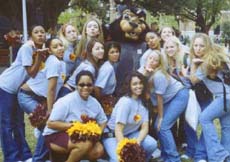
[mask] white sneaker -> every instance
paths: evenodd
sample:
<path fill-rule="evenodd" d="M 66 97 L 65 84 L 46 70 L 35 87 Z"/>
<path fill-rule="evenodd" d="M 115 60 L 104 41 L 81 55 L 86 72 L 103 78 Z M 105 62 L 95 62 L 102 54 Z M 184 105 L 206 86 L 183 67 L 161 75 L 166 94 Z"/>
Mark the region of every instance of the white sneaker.
<path fill-rule="evenodd" d="M 30 158 L 24 161 L 25 162 L 32 162 L 32 158 Z"/>
<path fill-rule="evenodd" d="M 182 159 L 189 160 L 190 158 L 188 155 L 184 154 L 183 154 L 179 157 Z"/>
<path fill-rule="evenodd" d="M 161 150 L 157 148 L 152 154 L 153 159 L 159 158 L 161 155 Z"/>
<path fill-rule="evenodd" d="M 206 160 L 202 159 L 202 160 L 197 161 L 199 162 L 208 162 Z"/>

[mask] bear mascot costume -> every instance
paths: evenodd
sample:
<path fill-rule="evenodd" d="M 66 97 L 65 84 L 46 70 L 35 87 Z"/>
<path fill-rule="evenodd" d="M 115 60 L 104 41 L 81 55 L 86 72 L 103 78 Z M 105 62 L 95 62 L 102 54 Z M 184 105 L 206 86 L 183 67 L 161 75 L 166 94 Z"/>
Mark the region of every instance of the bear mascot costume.
<path fill-rule="evenodd" d="M 119 42 L 121 46 L 121 49 L 120 60 L 117 66 L 116 74 L 117 76 L 117 83 L 116 94 L 119 95 L 119 92 L 122 85 L 125 81 L 126 76 L 132 72 L 133 71 L 138 69 L 139 67 L 139 62 L 140 58 L 143 54 L 147 48 L 147 46 L 145 42 L 145 36 L 148 31 L 149 31 L 149 27 L 145 21 L 146 15 L 145 11 L 139 8 L 130 6 L 122 5 L 119 10 L 120 16 L 116 19 L 108 26 L 107 31 L 111 40 Z"/>

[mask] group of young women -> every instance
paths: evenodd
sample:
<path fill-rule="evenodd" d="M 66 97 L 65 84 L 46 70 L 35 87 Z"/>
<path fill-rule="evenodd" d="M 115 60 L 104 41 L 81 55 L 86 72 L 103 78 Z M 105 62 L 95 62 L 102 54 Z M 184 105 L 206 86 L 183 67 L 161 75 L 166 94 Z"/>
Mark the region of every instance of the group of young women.
<path fill-rule="evenodd" d="M 45 31 L 43 27 L 38 25 L 32 27 L 30 33 L 31 39 L 21 47 L 14 63 L 0 75 L 0 126 L 1 144 L 5 162 L 28 161 L 45 161 L 49 159 L 49 152 L 67 155 L 66 162 L 74 162 L 86 159 L 93 161 L 102 157 L 106 152 L 110 162 L 118 162 L 116 150 L 118 143 L 125 138 L 135 138 L 137 142 L 145 151 L 147 161 L 151 160 L 151 155 L 157 148 L 158 139 L 161 152 L 161 160 L 165 162 L 181 162 L 177 148 L 175 138 L 172 132 L 173 126 L 183 114 L 187 106 L 189 95 L 189 89 L 193 88 L 197 95 L 206 95 L 203 89 L 209 90 L 212 95 L 199 101 L 202 108 L 199 120 L 202 130 L 199 140 L 196 133 L 184 120 L 184 132 L 187 144 L 186 155 L 197 162 L 230 162 L 230 141 L 228 137 L 230 130 L 230 86 L 224 73 L 230 61 L 224 51 L 219 46 L 214 44 L 206 34 L 196 33 L 192 40 L 190 54 L 181 44 L 170 27 L 162 28 L 160 37 L 157 33 L 151 32 L 147 33 L 146 38 L 147 49 L 140 59 L 140 68 L 128 75 L 120 90 L 119 95 L 115 94 L 116 82 L 116 69 L 119 59 L 121 48 L 119 43 L 111 41 L 104 44 L 102 28 L 99 21 L 93 18 L 86 22 L 83 28 L 81 40 L 77 43 L 77 29 L 72 25 L 66 24 L 61 27 L 58 37 L 45 40 Z M 88 140 L 76 142 L 72 142 L 66 131 L 71 127 L 73 121 L 82 121 L 82 115 L 95 119 L 103 132 L 101 140 L 95 143 Z M 46 116 L 47 120 L 46 125 L 38 126 L 39 135 L 33 157 L 25 137 L 24 111 L 30 116 L 36 109 L 39 104 L 47 108 Z M 216 118 L 220 119 L 221 131 L 221 142 L 212 121 Z M 149 127 L 154 127 L 158 137 L 152 137 L 149 133 Z M 154 108 L 157 115 L 154 120 L 150 114 Z"/>

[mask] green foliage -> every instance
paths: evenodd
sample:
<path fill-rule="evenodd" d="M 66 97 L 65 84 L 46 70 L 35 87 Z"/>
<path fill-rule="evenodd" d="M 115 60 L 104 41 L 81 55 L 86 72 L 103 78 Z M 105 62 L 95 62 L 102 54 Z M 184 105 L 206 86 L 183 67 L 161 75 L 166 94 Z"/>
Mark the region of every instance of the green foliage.
<path fill-rule="evenodd" d="M 78 31 L 81 32 L 84 24 L 86 21 L 86 13 L 84 12 L 80 9 L 68 9 L 63 12 L 62 12 L 58 18 L 58 24 L 63 24 L 70 23 L 77 27 Z"/>
<path fill-rule="evenodd" d="M 228 40 L 230 40 L 230 21 L 229 20 L 224 22 L 223 21 L 222 28 L 223 34 L 222 32 L 223 37 L 227 39 Z"/>

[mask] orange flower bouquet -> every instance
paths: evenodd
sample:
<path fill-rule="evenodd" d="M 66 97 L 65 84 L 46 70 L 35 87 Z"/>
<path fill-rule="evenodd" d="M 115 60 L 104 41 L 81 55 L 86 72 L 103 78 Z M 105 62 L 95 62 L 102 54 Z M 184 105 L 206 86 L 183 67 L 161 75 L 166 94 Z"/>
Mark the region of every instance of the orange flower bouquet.
<path fill-rule="evenodd" d="M 69 135 L 72 142 L 75 143 L 78 141 L 84 141 L 89 140 L 95 143 L 100 139 L 102 132 L 101 128 L 99 126 L 96 122 L 95 120 L 90 120 L 90 118 L 87 118 L 86 114 L 84 117 L 82 115 L 82 118 L 85 118 L 85 120 L 83 120 L 83 122 L 76 121 L 72 123 L 72 127 L 67 130 L 67 134 Z"/>
<path fill-rule="evenodd" d="M 145 153 L 143 148 L 137 143 L 136 139 L 131 139 L 125 138 L 118 143 L 117 148 L 117 153 L 119 162 L 145 162 Z"/>

